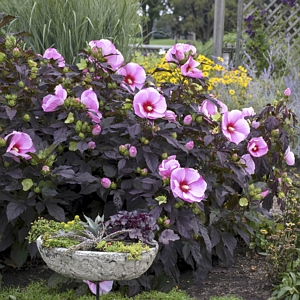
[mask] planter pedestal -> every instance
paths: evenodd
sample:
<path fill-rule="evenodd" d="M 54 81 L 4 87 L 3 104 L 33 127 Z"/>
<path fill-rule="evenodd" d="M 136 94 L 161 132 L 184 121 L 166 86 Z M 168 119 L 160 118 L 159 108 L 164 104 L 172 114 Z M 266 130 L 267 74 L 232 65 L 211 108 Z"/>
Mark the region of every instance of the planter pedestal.
<path fill-rule="evenodd" d="M 75 251 L 69 254 L 63 255 L 67 248 L 44 248 L 42 245 L 42 240 L 40 236 L 37 240 L 37 247 L 43 259 L 50 269 L 51 269 L 58 273 L 67 277 L 97 282 L 111 280 L 128 280 L 140 277 L 143 273 L 147 271 L 153 262 L 158 252 L 158 244 L 155 240 L 155 246 L 151 247 L 149 251 L 143 251 L 140 260 L 128 260 L 128 253 L 85 251 Z"/>

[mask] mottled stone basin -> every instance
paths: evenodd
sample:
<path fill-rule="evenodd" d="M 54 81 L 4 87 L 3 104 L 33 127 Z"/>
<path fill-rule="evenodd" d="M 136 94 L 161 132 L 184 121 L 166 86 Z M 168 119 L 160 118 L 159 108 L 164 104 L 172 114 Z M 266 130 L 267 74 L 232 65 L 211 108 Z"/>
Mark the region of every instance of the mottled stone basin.
<path fill-rule="evenodd" d="M 58 273 L 67 277 L 85 280 L 94 281 L 117 280 L 128 280 L 140 277 L 143 273 L 147 271 L 153 262 L 158 252 L 158 244 L 155 240 L 155 246 L 151 247 L 149 251 L 143 251 L 140 260 L 128 260 L 128 254 L 126 253 L 107 252 L 87 251 L 76 251 L 67 255 L 63 255 L 67 248 L 53 248 L 51 249 L 42 247 L 42 240 L 40 236 L 37 240 L 37 247 L 43 259 L 50 269 L 51 269 Z"/>

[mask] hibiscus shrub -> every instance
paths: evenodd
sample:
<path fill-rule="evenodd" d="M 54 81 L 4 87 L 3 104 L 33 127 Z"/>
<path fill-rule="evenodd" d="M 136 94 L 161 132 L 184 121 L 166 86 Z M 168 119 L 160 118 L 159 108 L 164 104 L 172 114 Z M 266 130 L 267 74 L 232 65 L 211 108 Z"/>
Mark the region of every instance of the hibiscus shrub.
<path fill-rule="evenodd" d="M 160 229 L 154 234 L 160 245 L 158 256 L 147 274 L 136 280 L 120 283 L 129 285 L 130 295 L 138 292 L 141 285 L 146 288 L 159 287 L 158 283 L 168 276 L 174 284 L 180 276 L 178 262 L 183 261 L 193 269 L 202 280 L 212 268 L 212 258 L 216 257 L 227 266 L 231 266 L 234 260 L 234 251 L 240 238 L 249 243 L 252 231 L 250 222 L 259 222 L 258 215 L 263 212 L 267 216 L 275 195 L 280 203 L 292 184 L 286 175 L 287 164 L 294 164 L 294 154 L 289 150 L 291 123 L 297 121 L 285 104 L 289 96 L 285 95 L 273 105 L 269 105 L 260 113 L 256 114 L 251 108 L 229 111 L 224 103 L 207 94 L 206 80 L 201 71 L 202 65 L 195 61 L 196 50 L 193 46 L 178 44 L 169 50 L 166 57 L 170 64 L 181 73 L 181 81 L 176 84 L 161 84 L 158 89 L 145 74 L 143 68 L 134 63 L 125 64 L 121 54 L 109 40 L 91 41 L 86 49 L 80 53 L 81 57 L 80 63 L 75 66 L 65 65 L 63 58 L 52 48 L 42 56 L 23 48 L 22 41 L 19 36 L 1 34 L 0 39 L 1 90 L 0 191 L 0 251 L 9 251 L 12 258 L 19 267 L 26 261 L 28 250 L 32 257 L 37 253 L 35 245 L 27 244 L 26 237 L 32 221 L 41 216 L 62 221 L 73 218 L 77 214 L 95 216 L 103 213 L 108 218 L 119 211 L 131 211 L 150 212 L 158 222 Z M 4 17 L 1 26 L 10 19 Z"/>

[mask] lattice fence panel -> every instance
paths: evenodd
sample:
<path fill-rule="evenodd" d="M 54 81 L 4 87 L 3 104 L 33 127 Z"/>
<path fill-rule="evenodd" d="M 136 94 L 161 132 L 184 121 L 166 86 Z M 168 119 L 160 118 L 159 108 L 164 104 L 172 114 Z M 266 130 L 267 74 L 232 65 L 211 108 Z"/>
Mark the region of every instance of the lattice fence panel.
<path fill-rule="evenodd" d="M 299 50 L 300 48 L 300 1 L 296 0 L 294 6 L 290 7 L 288 3 L 282 3 L 286 1 L 278 0 L 263 0 L 259 1 L 255 0 L 244 0 L 243 13 L 243 17 L 244 19 L 251 15 L 259 14 L 263 13 L 265 28 L 264 28 L 266 37 L 277 51 L 281 51 L 285 55 L 289 55 L 293 59 L 297 61 L 300 60 Z M 243 23 L 242 45 L 246 45 L 247 40 L 250 38 L 246 31 L 250 29 Z M 247 52 L 247 47 L 242 50 Z"/>

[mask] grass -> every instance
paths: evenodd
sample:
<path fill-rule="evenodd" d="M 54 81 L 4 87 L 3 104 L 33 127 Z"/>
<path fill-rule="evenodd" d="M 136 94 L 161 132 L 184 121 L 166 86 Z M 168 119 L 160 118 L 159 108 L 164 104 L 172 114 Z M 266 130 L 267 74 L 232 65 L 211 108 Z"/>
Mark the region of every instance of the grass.
<path fill-rule="evenodd" d="M 83 49 L 88 41 L 104 38 L 110 39 L 115 44 L 117 48 L 123 55 L 126 61 L 130 57 L 131 49 L 128 45 L 134 43 L 134 39 L 140 32 L 141 17 L 137 13 L 139 6 L 139 0 L 112 0 L 108 1 L 104 0 L 87 0 L 83 1 L 73 0 L 64 1 L 56 0 L 39 1 L 33 0 L 0 0 L 0 11 L 10 14 L 17 17 L 8 27 L 8 31 L 14 32 L 25 31 L 33 35 L 33 38 L 27 37 L 25 40 L 28 46 L 32 47 L 36 53 L 44 54 L 45 49 L 52 47 L 56 48 L 63 56 L 68 63 L 73 63 L 79 50 Z"/>
<path fill-rule="evenodd" d="M 41 281 L 39 282 L 33 282 L 25 288 L 5 288 L 1 291 L 0 296 L 0 300 L 30 300 L 34 299 L 45 300 L 71 300 L 75 299 L 80 300 L 94 300 L 95 296 L 91 294 L 89 295 L 77 297 L 75 290 L 69 290 L 65 292 L 60 293 L 58 288 L 51 287 L 47 287 L 45 281 Z M 188 296 L 185 292 L 173 289 L 169 293 L 157 292 L 159 291 L 144 292 L 133 298 L 136 300 L 188 300 L 195 299 Z M 129 298 L 119 293 L 108 293 L 110 294 L 100 296 L 101 300 L 124 300 Z"/>

